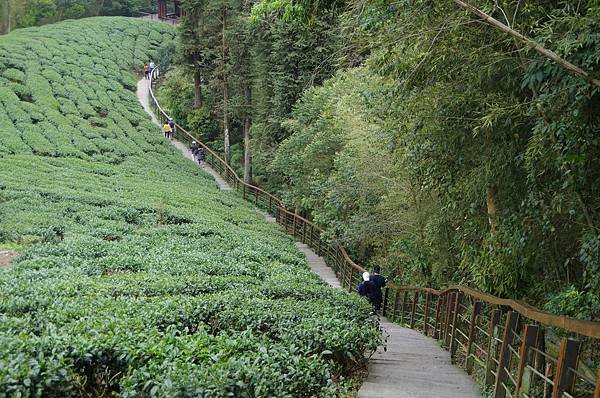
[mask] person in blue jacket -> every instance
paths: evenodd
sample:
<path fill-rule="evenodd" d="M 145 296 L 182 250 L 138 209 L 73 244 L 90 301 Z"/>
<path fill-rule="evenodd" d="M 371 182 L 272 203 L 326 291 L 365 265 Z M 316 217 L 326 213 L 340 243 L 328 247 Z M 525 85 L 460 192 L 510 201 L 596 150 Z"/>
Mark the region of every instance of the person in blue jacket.
<path fill-rule="evenodd" d="M 380 267 L 376 265 L 373 267 L 373 271 L 370 275 L 369 279 L 373 286 L 371 296 L 371 302 L 373 305 L 375 313 L 380 310 L 383 298 L 382 288 L 384 288 L 387 282 L 386 278 L 379 274 L 380 272 Z"/>

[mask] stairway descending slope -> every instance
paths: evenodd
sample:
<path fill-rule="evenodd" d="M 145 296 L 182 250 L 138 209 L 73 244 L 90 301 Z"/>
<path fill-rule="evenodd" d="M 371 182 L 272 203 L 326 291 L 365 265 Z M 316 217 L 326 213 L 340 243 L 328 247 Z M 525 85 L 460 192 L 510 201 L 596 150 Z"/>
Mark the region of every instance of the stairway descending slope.
<path fill-rule="evenodd" d="M 465 372 L 451 364 L 449 353 L 438 346 L 435 340 L 424 336 L 418 332 L 390 322 L 385 318 L 381 318 L 381 324 L 388 337 L 386 347 L 380 347 L 370 360 L 368 377 L 357 394 L 359 398 L 480 398 L 481 396 L 473 380 Z M 327 266 L 323 258 L 317 255 L 308 245 L 298 242 L 296 246 L 306 257 L 310 268 L 332 287 L 342 288 L 333 270 Z M 139 80 L 137 94 L 144 108 L 151 116 L 154 123 L 159 125 L 150 108 L 148 92 L 149 80 Z M 212 175 L 221 189 L 227 191 L 232 189 L 217 173 L 208 166 L 202 168 Z M 181 151 L 184 156 L 192 160 L 191 154 L 188 148 L 177 140 L 172 143 Z M 266 222 L 276 223 L 274 218 L 265 213 Z"/>
<path fill-rule="evenodd" d="M 150 115 L 153 123 L 159 127 L 161 126 L 151 109 L 149 97 L 149 90 L 150 80 L 143 79 L 138 81 L 136 94 L 145 111 Z M 203 170 L 210 174 L 214 178 L 216 183 L 222 191 L 231 191 L 232 189 L 223 179 L 219 174 L 207 165 L 202 165 Z M 171 143 L 179 150 L 180 150 L 185 157 L 193 161 L 193 157 L 190 150 L 185 145 L 178 141 L 174 140 Z"/>

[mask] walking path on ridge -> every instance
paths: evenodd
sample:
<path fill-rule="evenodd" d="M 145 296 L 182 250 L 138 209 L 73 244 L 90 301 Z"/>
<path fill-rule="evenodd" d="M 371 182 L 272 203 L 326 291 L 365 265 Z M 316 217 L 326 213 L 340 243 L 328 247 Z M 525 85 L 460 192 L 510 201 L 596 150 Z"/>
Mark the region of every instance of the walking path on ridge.
<path fill-rule="evenodd" d="M 153 123 L 161 128 L 160 124 L 151 108 L 150 101 L 149 88 L 150 80 L 142 79 L 137 82 L 137 96 L 144 109 L 151 117 Z M 225 191 L 231 191 L 232 189 L 218 173 L 205 163 L 198 167 L 200 167 L 214 178 L 220 190 Z M 190 149 L 184 144 L 174 139 L 170 142 L 178 149 L 179 149 L 186 158 L 193 161 L 193 156 Z"/>
<path fill-rule="evenodd" d="M 0 268 L 4 267 L 8 267 L 13 259 L 17 256 L 17 252 L 13 250 L 0 250 Z"/>
<path fill-rule="evenodd" d="M 381 346 L 369 361 L 369 375 L 357 394 L 359 398 L 478 398 L 482 397 L 476 385 L 469 375 L 451 363 L 450 354 L 439 346 L 435 340 L 425 336 L 414 330 L 393 323 L 385 318 L 381 318 L 381 325 L 387 338 L 386 351 Z M 342 288 L 333 270 L 327 266 L 323 258 L 314 253 L 306 244 L 296 242 L 296 246 L 306 257 L 310 268 L 332 287 Z M 160 126 L 150 107 L 148 87 L 149 81 L 143 79 L 138 82 L 137 95 L 144 108 L 151 116 L 154 123 Z M 221 189 L 225 191 L 232 189 L 213 169 L 205 165 L 203 169 L 212 175 Z M 193 161 L 191 153 L 185 145 L 173 139 L 172 143 L 189 159 Z M 266 221 L 275 223 L 275 219 L 264 212 Z"/>

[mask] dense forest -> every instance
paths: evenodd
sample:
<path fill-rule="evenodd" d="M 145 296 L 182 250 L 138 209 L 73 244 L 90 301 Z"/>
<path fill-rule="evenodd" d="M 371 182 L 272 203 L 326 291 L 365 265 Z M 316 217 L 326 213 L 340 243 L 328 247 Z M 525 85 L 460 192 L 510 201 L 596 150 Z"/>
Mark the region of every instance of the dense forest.
<path fill-rule="evenodd" d="M 102 15 L 133 15 L 135 11 L 151 8 L 156 1 L 148 0 L 1 0 L 0 5 L 0 34 L 7 33 L 16 28 L 42 25 L 68 19 Z"/>
<path fill-rule="evenodd" d="M 600 76 L 600 1 L 470 0 L 470 5 L 534 42 L 589 74 L 584 79 L 512 35 L 487 24 L 461 1 L 317 0 L 185 0 L 186 17 L 180 22 L 178 45 L 172 52 L 170 72 L 160 91 L 160 99 L 179 120 L 217 147 L 246 178 L 282 196 L 289 207 L 317 221 L 350 250 L 354 258 L 367 266 L 380 264 L 387 275 L 399 283 L 441 287 L 458 283 L 505 297 L 524 298 L 551 311 L 596 321 L 600 316 L 600 87 L 591 80 Z"/>

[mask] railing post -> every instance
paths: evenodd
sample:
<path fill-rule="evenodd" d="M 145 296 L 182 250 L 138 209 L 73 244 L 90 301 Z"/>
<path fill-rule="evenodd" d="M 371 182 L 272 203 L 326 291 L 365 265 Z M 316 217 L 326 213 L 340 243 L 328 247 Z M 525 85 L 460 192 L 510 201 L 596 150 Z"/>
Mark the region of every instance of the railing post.
<path fill-rule="evenodd" d="M 579 341 L 569 338 L 562 338 L 560 344 L 559 353 L 557 361 L 556 371 L 554 377 L 554 385 L 552 393 L 552 398 L 561 398 L 564 392 L 572 393 L 575 378 L 573 372 L 569 369 L 576 369 L 578 360 L 580 345 Z"/>
<path fill-rule="evenodd" d="M 461 306 L 463 297 L 463 293 L 459 291 L 456 294 L 454 306 L 453 310 L 453 314 L 452 327 L 450 339 L 450 345 L 449 349 L 451 356 L 452 362 L 455 356 L 458 344 L 457 341 L 456 332 L 457 328 L 460 328 L 460 315 L 462 307 Z"/>
<path fill-rule="evenodd" d="M 304 220 L 302 223 L 302 243 L 306 243 L 306 223 Z"/>
<path fill-rule="evenodd" d="M 598 369 L 596 381 L 596 385 L 595 389 L 594 398 L 600 398 L 600 369 Z"/>
<path fill-rule="evenodd" d="M 243 199 L 246 200 L 246 184 L 243 184 Z"/>
<path fill-rule="evenodd" d="M 273 211 L 272 210 L 272 198 L 269 194 L 269 212 Z"/>
<path fill-rule="evenodd" d="M 457 293 L 452 291 L 449 295 L 446 305 L 446 312 L 444 318 L 444 335 L 442 340 L 444 347 L 449 347 L 449 328 L 451 323 L 451 319 L 455 298 Z"/>
<path fill-rule="evenodd" d="M 406 304 L 408 292 L 406 289 L 403 294 L 402 306 L 401 311 L 401 320 L 400 322 L 403 326 L 404 324 L 404 316 Z"/>
<path fill-rule="evenodd" d="M 473 304 L 473 308 L 470 320 L 469 330 L 468 335 L 468 339 L 466 349 L 465 368 L 468 374 L 472 374 L 473 365 L 472 352 L 472 348 L 473 342 L 476 338 L 476 325 L 477 319 L 480 313 L 482 304 L 480 301 L 475 301 Z"/>
<path fill-rule="evenodd" d="M 411 315 L 410 328 L 413 329 L 414 327 L 416 315 L 416 311 L 417 305 L 419 298 L 419 291 L 417 290 L 416 289 L 413 295 L 413 301 L 411 311 Z"/>
<path fill-rule="evenodd" d="M 353 289 L 352 280 L 354 272 L 354 268 L 352 267 L 350 267 L 350 272 L 348 288 L 349 292 L 352 292 Z"/>
<path fill-rule="evenodd" d="M 321 256 L 321 238 L 319 235 L 317 242 L 317 255 L 320 256 Z"/>
<path fill-rule="evenodd" d="M 255 206 L 259 205 L 258 204 L 258 189 L 255 188 Z"/>
<path fill-rule="evenodd" d="M 545 328 L 541 327 L 538 329 L 538 333 L 536 347 L 539 352 L 535 352 L 533 358 L 533 368 L 540 374 L 545 374 L 546 370 L 546 358 L 540 352 L 546 352 L 545 345 Z M 533 372 L 531 378 L 531 383 L 533 386 L 538 378 L 543 381 L 544 389 L 547 389 L 547 384 L 537 373 Z"/>
<path fill-rule="evenodd" d="M 506 390 L 503 384 L 505 383 L 508 378 L 506 366 L 508 365 L 511 353 L 509 346 L 514 342 L 514 333 L 516 329 L 518 320 L 518 313 L 513 311 L 508 311 L 506 318 L 505 327 L 502 342 L 496 375 L 496 378 L 494 392 L 494 398 L 502 398 L 506 397 Z"/>
<path fill-rule="evenodd" d="M 438 338 L 439 340 L 440 321 L 441 309 L 443 305 L 443 299 L 441 295 L 438 295 L 437 298 L 436 307 L 436 311 L 434 323 L 433 338 L 437 340 Z"/>
<path fill-rule="evenodd" d="M 394 321 L 396 320 L 397 316 L 396 317 L 398 303 L 399 299 L 399 291 L 397 288 L 394 293 L 394 302 L 392 311 L 391 320 Z"/>
<path fill-rule="evenodd" d="M 381 300 L 381 316 L 385 316 L 387 312 L 386 309 L 388 298 L 388 293 L 389 295 L 388 289 L 390 288 L 384 287 L 383 290 L 383 296 Z"/>
<path fill-rule="evenodd" d="M 533 346 L 537 346 L 538 326 L 530 324 L 525 326 L 523 338 L 519 350 L 519 361 L 517 373 L 516 378 L 516 386 L 514 396 L 519 398 L 523 387 L 523 382 L 524 372 L 528 362 L 528 353 L 529 347 Z"/>
<path fill-rule="evenodd" d="M 426 294 L 423 324 L 423 332 L 427 337 L 429 328 L 428 322 L 429 320 L 429 309 L 430 305 L 431 295 L 429 291 L 427 291 Z"/>
<path fill-rule="evenodd" d="M 488 328 L 488 337 L 487 352 L 485 376 L 485 384 L 490 385 L 494 384 L 495 378 L 493 372 L 495 365 L 494 359 L 495 355 L 494 350 L 495 352 L 495 335 L 494 337 L 496 326 L 500 323 L 501 311 L 498 309 L 493 309 L 491 313 Z"/>
<path fill-rule="evenodd" d="M 289 233 L 289 212 L 287 211 L 284 212 L 285 216 L 285 225 L 286 233 L 290 234 Z"/>
<path fill-rule="evenodd" d="M 349 270 L 347 270 L 344 263 L 340 261 L 339 256 L 339 247 L 336 243 L 334 254 L 334 258 L 333 258 L 337 268 L 340 270 L 341 277 L 340 280 L 342 288 L 343 288 L 346 281 L 346 277 Z"/>

